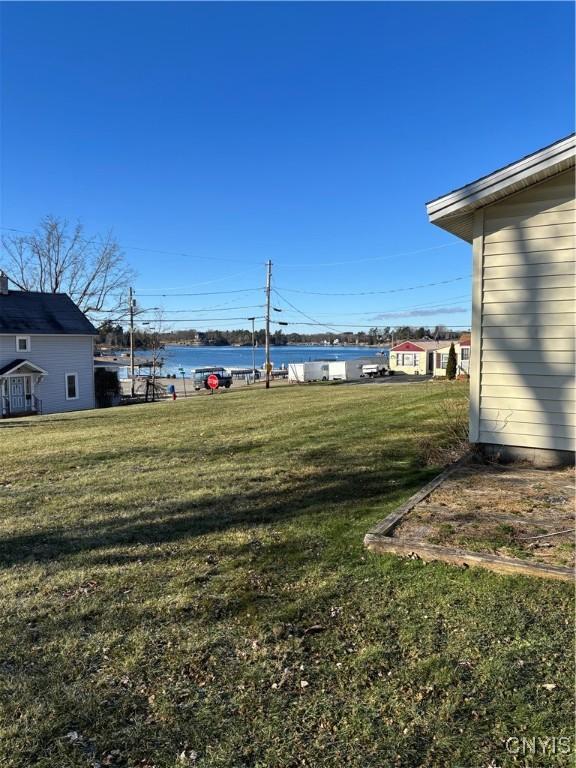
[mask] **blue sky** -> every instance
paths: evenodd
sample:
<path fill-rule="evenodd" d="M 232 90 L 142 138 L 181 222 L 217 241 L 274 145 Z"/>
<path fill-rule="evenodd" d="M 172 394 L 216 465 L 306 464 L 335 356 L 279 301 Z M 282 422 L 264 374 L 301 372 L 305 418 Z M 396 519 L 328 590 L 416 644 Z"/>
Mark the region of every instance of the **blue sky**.
<path fill-rule="evenodd" d="M 469 323 L 471 248 L 426 222 L 425 202 L 572 132 L 574 124 L 574 4 L 549 2 L 263 3 L 4 3 L 2 7 L 2 184 L 0 206 L 2 226 L 30 230 L 45 213 L 82 221 L 89 233 L 113 229 L 138 275 L 135 283 L 142 306 L 164 306 L 171 318 L 247 317 L 264 298 L 259 292 L 161 298 L 145 294 L 228 291 L 263 287 L 265 260 L 273 259 L 275 287 L 294 306 L 322 322 L 355 325 Z M 407 288 L 454 279 L 451 283 L 392 293 L 349 296 L 322 296 L 296 292 L 362 293 Z M 195 324 L 214 327 L 245 327 L 242 319 Z M 287 320 L 305 320 L 276 296 Z"/>

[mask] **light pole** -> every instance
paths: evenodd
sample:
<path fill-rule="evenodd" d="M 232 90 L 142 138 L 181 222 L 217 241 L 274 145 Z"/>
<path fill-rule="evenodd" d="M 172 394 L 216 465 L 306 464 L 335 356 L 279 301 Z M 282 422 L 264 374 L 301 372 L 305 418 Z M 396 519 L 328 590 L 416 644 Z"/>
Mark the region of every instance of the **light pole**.
<path fill-rule="evenodd" d="M 270 374 L 271 370 L 270 355 L 270 296 L 271 286 L 272 264 L 271 259 L 267 263 L 267 270 L 266 287 L 265 291 L 266 295 L 266 311 L 265 334 L 265 364 L 266 370 L 265 385 L 267 389 L 270 387 Z"/>
<path fill-rule="evenodd" d="M 134 307 L 135 301 L 133 297 L 133 290 L 130 286 L 129 293 L 129 306 L 130 328 L 130 366 L 131 388 L 131 396 L 133 399 L 135 395 L 134 372 Z"/>
<path fill-rule="evenodd" d="M 255 375 L 256 371 L 255 356 L 255 317 L 249 317 L 248 319 L 252 324 L 252 367 L 253 383 L 255 383 Z"/>

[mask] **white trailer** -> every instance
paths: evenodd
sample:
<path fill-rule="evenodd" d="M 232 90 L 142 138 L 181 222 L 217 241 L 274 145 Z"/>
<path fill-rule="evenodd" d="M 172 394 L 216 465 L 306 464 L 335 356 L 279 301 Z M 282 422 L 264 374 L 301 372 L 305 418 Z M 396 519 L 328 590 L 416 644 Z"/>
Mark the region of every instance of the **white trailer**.
<path fill-rule="evenodd" d="M 367 365 L 373 365 L 384 366 L 384 356 L 366 357 L 343 360 L 331 361 L 329 365 L 329 380 L 358 380 L 364 377 L 366 374 L 363 369 Z"/>
<path fill-rule="evenodd" d="M 362 362 L 357 359 L 351 359 L 349 360 L 343 360 L 331 361 L 329 365 L 329 380 L 351 380 L 360 379 L 361 375 Z"/>
<path fill-rule="evenodd" d="M 300 363 L 290 363 L 288 367 L 288 381 L 294 383 L 299 383 L 315 381 L 327 381 L 329 378 L 329 362 L 325 361 L 309 361 Z"/>

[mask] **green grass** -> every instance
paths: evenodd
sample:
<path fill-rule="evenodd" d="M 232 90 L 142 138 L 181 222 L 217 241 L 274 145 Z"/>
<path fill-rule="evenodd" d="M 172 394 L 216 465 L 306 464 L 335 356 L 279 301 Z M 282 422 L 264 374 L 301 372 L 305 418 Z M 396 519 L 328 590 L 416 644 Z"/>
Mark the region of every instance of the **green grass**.
<path fill-rule="evenodd" d="M 0 767 L 89 768 L 112 765 L 127 768 L 292 768 L 485 767 L 525 765 L 505 751 L 506 738 L 572 734 L 572 591 L 569 585 L 368 554 L 361 545 L 364 532 L 436 473 L 426 462 L 422 446 L 447 434 L 442 415 L 447 398 L 467 408 L 464 385 L 431 385 L 279 388 L 275 391 L 244 391 L 161 404 L 7 422 L 1 426 L 0 523 Z M 545 755 L 528 766 L 569 765 L 570 757 Z"/>

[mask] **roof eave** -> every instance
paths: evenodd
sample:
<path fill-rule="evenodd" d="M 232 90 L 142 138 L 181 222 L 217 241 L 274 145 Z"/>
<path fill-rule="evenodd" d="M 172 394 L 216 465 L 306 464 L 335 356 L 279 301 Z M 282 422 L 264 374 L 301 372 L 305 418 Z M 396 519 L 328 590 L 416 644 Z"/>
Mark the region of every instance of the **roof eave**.
<path fill-rule="evenodd" d="M 48 372 L 36 364 L 26 359 L 18 359 L 9 364 L 8 364 L 1 369 L 0 376 L 6 377 L 12 374 L 16 371 L 25 366 L 29 368 L 39 375 L 48 375 Z"/>
<path fill-rule="evenodd" d="M 573 135 L 557 143 L 444 196 L 427 203 L 426 208 L 430 222 L 468 242 L 473 242 L 473 214 L 477 209 L 496 202 L 565 171 L 574 166 L 576 154 L 576 136 Z"/>

